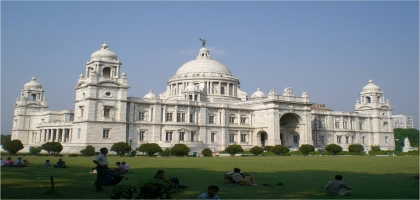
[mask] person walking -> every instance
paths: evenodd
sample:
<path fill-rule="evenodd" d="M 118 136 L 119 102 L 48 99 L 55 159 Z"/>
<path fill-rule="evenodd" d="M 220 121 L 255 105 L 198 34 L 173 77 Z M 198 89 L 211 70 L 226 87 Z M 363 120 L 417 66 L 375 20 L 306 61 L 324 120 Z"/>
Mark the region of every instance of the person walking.
<path fill-rule="evenodd" d="M 97 178 L 95 182 L 96 192 L 101 192 L 106 191 L 102 188 L 104 181 L 105 183 L 107 173 L 108 171 L 108 161 L 106 156 L 108 152 L 108 149 L 104 147 L 100 149 L 100 154 L 95 157 L 93 161 L 97 166 L 96 167 L 97 174 Z"/>

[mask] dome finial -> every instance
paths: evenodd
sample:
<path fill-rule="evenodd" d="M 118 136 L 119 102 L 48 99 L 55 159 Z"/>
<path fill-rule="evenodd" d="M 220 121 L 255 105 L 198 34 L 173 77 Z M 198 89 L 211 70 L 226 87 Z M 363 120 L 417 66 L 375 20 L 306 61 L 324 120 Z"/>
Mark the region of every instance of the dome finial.
<path fill-rule="evenodd" d="M 369 84 L 372 84 L 373 82 L 371 78 L 370 77 Z"/>
<path fill-rule="evenodd" d="M 32 81 L 36 81 L 36 79 L 34 75 L 33 76 L 31 79 Z"/>
<path fill-rule="evenodd" d="M 106 44 L 106 40 L 104 40 L 104 44 L 102 45 L 102 49 L 108 49 L 108 45 Z"/>
<path fill-rule="evenodd" d="M 202 47 L 205 47 L 206 40 L 207 41 L 209 40 L 199 38 L 199 39 L 202 43 Z"/>

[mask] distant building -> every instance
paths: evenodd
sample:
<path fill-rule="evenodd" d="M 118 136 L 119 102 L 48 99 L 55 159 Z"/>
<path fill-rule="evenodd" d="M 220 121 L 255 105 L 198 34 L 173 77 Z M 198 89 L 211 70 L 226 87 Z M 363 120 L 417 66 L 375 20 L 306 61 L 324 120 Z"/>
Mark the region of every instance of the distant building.
<path fill-rule="evenodd" d="M 35 78 L 25 84 L 15 105 L 13 122 L 12 139 L 20 139 L 25 146 L 40 146 L 45 143 L 53 141 L 63 143 L 63 153 L 78 152 L 90 144 L 97 149 L 104 147 L 111 147 L 115 142 L 128 142 L 134 149 L 145 143 L 157 143 L 163 148 L 169 148 L 181 142 L 191 148 L 191 152 L 200 152 L 205 148 L 209 148 L 213 151 L 221 151 L 232 144 L 240 144 L 245 150 L 255 146 L 280 145 L 288 146 L 292 150 L 296 150 L 303 144 L 309 144 L 321 149 L 330 144 L 338 144 L 346 150 L 350 144 L 362 144 L 366 149 L 373 145 L 378 145 L 384 150 L 391 150 L 395 148 L 393 129 L 391 120 L 392 110 L 389 101 L 385 99 L 384 92 L 370 80 L 360 93 L 353 112 L 332 111 L 323 105 L 310 102 L 308 94 L 304 92 L 298 96 L 294 95 L 290 86 L 278 94 L 272 89 L 267 95 L 258 88 L 249 98 L 247 93 L 241 90 L 239 81 L 224 64 L 211 59 L 209 50 L 204 47 L 199 50 L 196 59 L 183 64 L 168 81 L 163 93 L 156 95 L 151 91 L 143 97 L 130 97 L 126 94 L 129 88 L 126 74 L 120 70 L 122 64 L 115 53 L 109 50 L 107 44 L 103 44 L 101 49 L 93 53 L 86 65 L 84 74 L 80 74 L 75 85 L 75 101 L 74 110 L 49 111 L 42 86 Z M 135 74 L 133 79 L 148 75 L 146 70 L 143 75 Z"/>
<path fill-rule="evenodd" d="M 413 117 L 411 116 L 407 116 L 404 114 L 402 115 L 392 115 L 392 122 L 394 126 L 394 128 L 414 128 L 413 123 Z"/>

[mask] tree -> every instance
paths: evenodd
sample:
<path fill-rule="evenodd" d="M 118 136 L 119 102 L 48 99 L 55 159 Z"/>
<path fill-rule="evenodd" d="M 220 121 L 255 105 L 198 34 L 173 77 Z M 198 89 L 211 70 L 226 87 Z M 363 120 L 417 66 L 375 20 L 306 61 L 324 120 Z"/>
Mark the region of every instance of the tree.
<path fill-rule="evenodd" d="M 363 145 L 359 144 L 353 144 L 349 145 L 349 149 L 348 147 L 349 152 L 355 152 L 361 154 L 364 152 L 364 148 Z"/>
<path fill-rule="evenodd" d="M 315 150 L 313 146 L 309 144 L 304 144 L 299 147 L 299 151 L 304 155 L 306 156 L 307 155 L 311 152 L 314 152 Z"/>
<path fill-rule="evenodd" d="M 258 156 L 260 154 L 264 151 L 263 148 L 262 148 L 258 146 L 255 146 L 251 148 L 250 151 L 250 152 L 254 154 L 254 156 Z"/>
<path fill-rule="evenodd" d="M 212 151 L 208 148 L 206 148 L 201 151 L 203 152 L 201 152 L 204 157 L 212 157 Z"/>
<path fill-rule="evenodd" d="M 170 150 L 172 155 L 174 155 L 180 157 L 187 155 L 190 150 L 191 149 L 184 144 L 175 144 Z"/>
<path fill-rule="evenodd" d="M 224 150 L 227 152 L 232 156 L 234 156 L 236 153 L 241 152 L 243 151 L 242 147 L 239 145 L 230 145 Z"/>
<path fill-rule="evenodd" d="M 42 149 L 41 147 L 30 147 L 29 149 L 29 153 L 33 155 L 36 155 L 40 153 Z"/>
<path fill-rule="evenodd" d="M 49 153 L 53 154 L 57 154 L 61 152 L 63 149 L 62 145 L 58 142 L 48 142 L 46 143 L 42 145 L 41 144 L 41 148 Z"/>
<path fill-rule="evenodd" d="M 404 141 L 406 137 L 408 137 L 410 141 L 411 146 L 415 147 L 419 147 L 419 130 L 415 129 L 408 129 L 396 128 L 393 130 L 394 132 L 395 146 L 395 150 L 401 151 L 403 146 L 404 146 Z"/>
<path fill-rule="evenodd" d="M 264 146 L 263 149 L 264 151 L 271 152 L 273 147 L 274 146 Z"/>
<path fill-rule="evenodd" d="M 94 156 L 95 154 L 95 149 L 92 145 L 88 145 L 87 147 L 86 145 L 86 148 L 80 151 L 81 154 L 85 156 Z"/>
<path fill-rule="evenodd" d="M 4 135 L 2 134 L 0 139 L 1 141 L 1 145 L 4 145 L 7 141 L 11 141 L 11 135 L 10 134 L 8 135 Z"/>
<path fill-rule="evenodd" d="M 290 152 L 290 150 L 287 146 L 281 145 L 276 145 L 270 150 L 277 155 L 284 155 L 289 152 Z"/>
<path fill-rule="evenodd" d="M 9 152 L 11 155 L 15 155 L 18 151 L 22 150 L 24 147 L 20 140 L 13 140 L 9 141 L 5 142 L 5 143 L 2 147 L 5 151 Z"/>
<path fill-rule="evenodd" d="M 140 151 L 145 152 L 148 156 L 152 157 L 155 153 L 162 152 L 162 149 L 158 144 L 154 143 L 145 143 L 141 145 L 138 149 Z"/>
<path fill-rule="evenodd" d="M 128 143 L 124 142 L 117 142 L 119 143 L 114 143 L 111 148 L 111 151 L 113 151 L 117 153 L 117 155 L 122 156 L 120 157 L 124 156 L 124 154 L 128 153 L 131 149 L 131 148 Z"/>
<path fill-rule="evenodd" d="M 371 146 L 371 151 L 373 152 L 377 152 L 381 151 L 380 146 L 378 145 L 374 145 L 376 146 Z"/>
<path fill-rule="evenodd" d="M 326 146 L 325 149 L 328 152 L 333 155 L 335 155 L 340 152 L 342 151 L 342 147 L 336 144 L 330 144 Z"/>

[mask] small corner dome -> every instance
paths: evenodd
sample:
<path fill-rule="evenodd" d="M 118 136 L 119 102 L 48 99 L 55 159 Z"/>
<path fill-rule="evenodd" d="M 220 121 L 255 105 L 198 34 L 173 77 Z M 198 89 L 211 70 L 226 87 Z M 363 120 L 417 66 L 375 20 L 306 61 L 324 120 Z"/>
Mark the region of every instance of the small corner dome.
<path fill-rule="evenodd" d="M 257 91 L 255 92 L 251 95 L 251 99 L 261 99 L 266 97 L 266 95 L 259 89 L 261 88 L 257 88 Z"/>
<path fill-rule="evenodd" d="M 380 91 L 380 87 L 374 84 L 372 80 L 369 80 L 369 81 L 368 85 L 364 86 L 362 90 L 364 91 L 362 92 L 371 92 L 375 91 L 378 92 Z"/>
<path fill-rule="evenodd" d="M 199 88 L 195 85 L 193 84 L 191 84 L 187 86 L 184 91 L 187 92 L 200 92 Z"/>
<path fill-rule="evenodd" d="M 104 43 L 101 48 L 101 49 L 95 52 L 91 55 L 91 60 L 98 60 L 96 59 L 111 61 L 116 61 L 117 59 L 117 55 L 113 52 L 108 49 L 108 45 L 105 43 Z"/>
<path fill-rule="evenodd" d="M 149 92 L 149 93 L 144 96 L 144 98 L 151 99 L 157 99 L 157 97 L 152 91 L 151 89 Z"/>
<path fill-rule="evenodd" d="M 24 89 L 42 89 L 42 85 L 41 84 L 37 82 L 35 77 L 33 77 L 30 82 L 29 82 L 24 85 Z"/>

